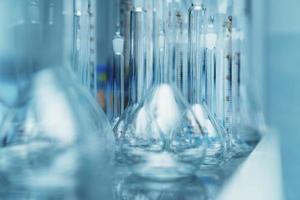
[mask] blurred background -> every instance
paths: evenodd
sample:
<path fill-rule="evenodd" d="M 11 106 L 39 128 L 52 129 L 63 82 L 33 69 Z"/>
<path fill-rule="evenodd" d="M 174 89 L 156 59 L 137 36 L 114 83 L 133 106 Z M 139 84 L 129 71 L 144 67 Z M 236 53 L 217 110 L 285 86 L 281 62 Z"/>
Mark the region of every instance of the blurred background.
<path fill-rule="evenodd" d="M 300 137 L 299 133 L 300 127 L 300 107 L 299 103 L 300 97 L 300 86 L 299 81 L 300 73 L 300 69 L 299 65 L 300 61 L 299 51 L 300 37 L 300 25 L 299 21 L 300 15 L 299 11 L 300 5 L 300 1 L 296 0 L 266 0 L 263 6 L 265 20 L 264 37 L 264 56 L 266 84 L 266 98 L 265 105 L 268 124 L 280 131 L 280 136 L 282 159 L 283 178 L 285 194 L 285 199 L 299 199 L 300 195 L 300 171 L 299 167 L 300 161 L 300 155 L 299 151 Z"/>

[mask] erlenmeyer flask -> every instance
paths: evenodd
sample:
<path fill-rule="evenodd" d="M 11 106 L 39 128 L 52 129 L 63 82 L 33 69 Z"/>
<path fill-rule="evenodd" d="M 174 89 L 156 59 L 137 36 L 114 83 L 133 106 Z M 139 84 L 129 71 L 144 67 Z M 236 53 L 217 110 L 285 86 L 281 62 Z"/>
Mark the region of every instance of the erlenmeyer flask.
<path fill-rule="evenodd" d="M 111 179 L 103 173 L 107 173 L 112 164 L 114 145 L 113 135 L 108 121 L 103 113 L 87 90 L 77 84 L 70 66 L 72 50 L 72 38 L 68 36 L 72 35 L 72 8 L 68 1 L 54 0 L 35 0 L 17 1 L 5 0 L 0 2 L 1 17 L 0 22 L 2 29 L 0 36 L 1 45 L 0 56 L 1 83 L 4 82 L 15 90 L 16 96 L 8 98 L 1 93 L 1 106 L 8 107 L 8 112 L 2 113 L 4 117 L 0 125 L 0 174 L 6 181 L 0 184 L 5 184 L 8 188 L 7 192 L 21 191 L 34 197 L 36 195 L 42 198 L 74 199 L 74 195 L 86 199 L 92 199 L 110 196 L 108 188 Z M 103 180 L 106 184 L 101 186 Z"/>
<path fill-rule="evenodd" d="M 207 65 L 207 57 L 209 54 L 208 42 L 207 23 L 207 16 L 206 9 L 202 1 L 194 0 L 189 10 L 189 69 L 190 83 L 189 88 L 190 90 L 189 101 L 192 105 L 192 109 L 196 116 L 198 121 L 202 124 L 204 130 L 205 130 L 208 143 L 207 153 L 204 161 L 204 165 L 211 165 L 218 164 L 223 161 L 224 156 L 226 152 L 226 133 L 222 126 L 218 123 L 213 114 L 208 108 L 207 103 L 208 82 L 211 77 L 208 77 L 210 69 L 213 65 Z"/>

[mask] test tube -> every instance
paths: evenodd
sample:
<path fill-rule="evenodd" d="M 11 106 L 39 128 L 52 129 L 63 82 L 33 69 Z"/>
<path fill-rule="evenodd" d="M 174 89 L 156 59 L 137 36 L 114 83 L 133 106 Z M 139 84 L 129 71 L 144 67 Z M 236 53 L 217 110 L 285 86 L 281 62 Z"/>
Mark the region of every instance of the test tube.
<path fill-rule="evenodd" d="M 204 63 L 205 56 L 205 42 L 204 38 L 205 30 L 205 10 L 204 6 L 200 0 L 193 0 L 190 8 L 189 9 L 189 25 L 188 29 L 189 47 L 189 59 L 188 63 L 189 73 L 189 103 L 202 103 L 204 99 L 205 89 L 204 83 L 205 77 L 205 61 Z"/>
<path fill-rule="evenodd" d="M 136 103 L 141 100 L 144 94 L 145 90 L 146 66 L 146 43 L 145 24 L 147 23 L 146 18 L 146 12 L 144 9 L 144 5 L 142 0 L 134 0 L 133 3 L 133 9 L 131 10 L 130 23 L 131 28 L 130 29 L 130 87 L 130 99 L 131 103 Z"/>

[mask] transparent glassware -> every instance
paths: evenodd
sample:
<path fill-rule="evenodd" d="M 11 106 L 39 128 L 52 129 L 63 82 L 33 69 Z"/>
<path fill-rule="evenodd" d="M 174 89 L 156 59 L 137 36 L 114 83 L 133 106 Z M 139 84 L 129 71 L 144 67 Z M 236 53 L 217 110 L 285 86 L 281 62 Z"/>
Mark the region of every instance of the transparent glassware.
<path fill-rule="evenodd" d="M 233 74 L 234 86 L 233 95 L 234 105 L 233 109 L 236 114 L 234 118 L 233 117 L 234 130 L 236 133 L 238 140 L 243 142 L 244 149 L 241 149 L 246 153 L 252 150 L 255 145 L 257 144 L 260 139 L 262 133 L 266 127 L 264 119 L 263 113 L 259 111 L 258 107 L 256 106 L 257 102 L 256 98 L 258 94 L 252 91 L 253 89 L 251 78 L 251 73 L 249 55 L 250 38 L 249 31 L 249 16 L 247 16 L 246 9 L 247 3 L 243 0 L 241 1 L 233 1 L 233 25 L 232 29 L 233 39 L 233 68 L 235 69 Z"/>
<path fill-rule="evenodd" d="M 246 155 L 252 150 L 241 138 L 241 130 L 238 126 L 238 117 L 239 113 L 238 109 L 240 101 L 239 97 L 240 79 L 240 57 L 238 51 L 239 42 L 238 35 L 235 28 L 232 27 L 236 22 L 234 16 L 234 5 L 232 0 L 231 0 L 224 4 L 218 3 L 219 32 L 217 52 L 218 51 L 218 77 L 219 81 L 217 83 L 218 92 L 217 99 L 218 108 L 217 111 L 217 119 L 225 128 L 228 138 L 228 152 L 227 157 L 241 157 Z"/>
<path fill-rule="evenodd" d="M 0 193 L 8 197 L 16 193 L 25 197 L 29 196 L 34 199 L 64 198 L 68 199 L 81 198 L 86 199 L 107 198 L 111 195 L 109 191 L 110 177 L 106 175 L 110 170 L 112 166 L 114 150 L 114 137 L 108 120 L 87 89 L 80 86 L 71 69 L 72 45 L 72 8 L 69 1 L 41 1 L 37 0 L 17 1 L 5 0 L 0 2 L 1 17 L 0 22 L 2 29 L 0 36 L 1 49 L 0 54 L 0 87 L 9 88 L 0 94 L 1 106 L 0 136 Z"/>
<path fill-rule="evenodd" d="M 117 121 L 124 111 L 125 107 L 125 75 L 124 60 L 124 56 L 123 52 L 124 48 L 124 37 L 120 35 L 120 30 L 117 30 L 113 40 L 113 49 L 114 53 L 113 64 L 113 73 L 114 77 L 113 84 L 113 93 L 114 91 L 113 98 L 113 109 L 112 126 L 114 126 Z"/>
<path fill-rule="evenodd" d="M 173 66 L 168 66 L 168 55 L 174 51 L 169 52 L 167 46 L 167 41 L 164 31 L 160 25 L 156 54 L 158 62 L 156 67 L 154 84 L 146 93 L 144 97 L 130 113 L 127 113 L 125 120 L 121 120 L 114 129 L 115 134 L 117 137 L 117 153 L 122 162 L 128 164 L 135 174 L 152 179 L 166 180 L 192 176 L 201 163 L 205 154 L 206 146 L 206 133 L 203 128 L 203 124 L 196 119 L 195 115 L 189 106 L 187 102 L 177 90 L 174 82 L 166 72 L 174 73 L 172 70 Z"/>
<path fill-rule="evenodd" d="M 174 6 L 174 10 L 175 16 L 173 16 L 174 24 L 174 50 L 174 66 L 173 73 L 170 73 L 173 75 L 172 78 L 175 79 L 177 87 L 181 92 L 184 96 L 188 96 L 188 15 L 186 6 L 184 2 L 185 1 L 177 1 Z"/>
<path fill-rule="evenodd" d="M 96 4 L 95 0 L 74 0 L 72 2 L 74 15 L 73 16 L 73 45 L 72 66 L 81 84 L 88 88 L 95 97 L 97 92 L 96 75 L 96 50 L 97 52 L 96 43 L 96 32 L 95 28 L 96 8 Z"/>
<path fill-rule="evenodd" d="M 144 2 L 141 0 L 137 0 L 133 2 L 132 8 L 130 12 L 130 34 L 129 41 L 130 39 L 129 68 L 129 82 L 127 90 L 128 90 L 128 96 L 129 100 L 124 112 L 118 118 L 113 124 L 113 127 L 118 129 L 123 126 L 138 106 L 138 103 L 141 101 L 146 89 L 147 84 L 146 83 L 148 70 L 146 69 L 147 65 L 146 58 L 147 58 L 146 43 L 146 32 L 145 28 L 146 18 L 147 17 L 145 8 L 144 7 Z"/>
<path fill-rule="evenodd" d="M 209 110 L 208 103 L 209 82 L 212 78 L 209 73 L 212 69 L 213 65 L 208 65 L 209 57 L 212 52 L 208 45 L 211 45 L 207 39 L 210 39 L 211 34 L 208 29 L 206 7 L 201 1 L 197 0 L 193 1 L 189 10 L 189 80 L 190 80 L 189 87 L 189 101 L 192 106 L 192 109 L 197 119 L 203 127 L 206 133 L 207 141 L 208 143 L 207 152 L 202 166 L 217 165 L 224 161 L 225 156 L 227 149 L 227 136 L 225 130 L 220 123 L 216 120 L 216 116 Z"/>

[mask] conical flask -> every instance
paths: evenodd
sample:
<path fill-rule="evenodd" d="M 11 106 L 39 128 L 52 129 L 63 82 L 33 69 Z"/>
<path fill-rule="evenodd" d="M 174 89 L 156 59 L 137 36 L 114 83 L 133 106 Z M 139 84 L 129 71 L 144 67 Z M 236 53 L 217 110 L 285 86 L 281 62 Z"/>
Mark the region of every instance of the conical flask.
<path fill-rule="evenodd" d="M 224 159 L 226 151 L 227 139 L 225 130 L 216 119 L 215 115 L 209 110 L 208 103 L 211 94 L 207 93 L 211 90 L 208 83 L 215 77 L 209 76 L 214 65 L 208 62 L 210 60 L 214 50 L 211 46 L 209 39 L 210 33 L 208 29 L 207 18 L 207 7 L 202 3 L 204 1 L 194 0 L 189 10 L 189 75 L 190 79 L 189 88 L 189 102 L 192 106 L 192 109 L 195 114 L 197 119 L 202 125 L 204 130 L 205 130 L 208 143 L 207 153 L 203 165 L 212 165 L 221 163 Z"/>
<path fill-rule="evenodd" d="M 1 17 L 0 22 L 2 29 L 0 36 L 1 45 L 0 56 L 1 84 L 10 88 L 1 94 L 1 107 L 6 108 L 7 112 L 1 112 L 0 133 L 0 176 L 6 181 L 1 181 L 1 188 L 6 188 L 5 194 L 12 194 L 17 191 L 23 194 L 22 198 L 29 195 L 34 199 L 73 199 L 77 197 L 81 199 L 110 199 L 109 186 L 110 178 L 102 173 L 108 173 L 112 165 L 114 145 L 114 139 L 109 122 L 88 91 L 79 85 L 71 69 L 72 41 L 72 8 L 68 1 L 52 0 L 35 0 L 17 1 L 5 0 L 0 2 Z M 106 182 L 105 186 L 100 184 Z"/>

